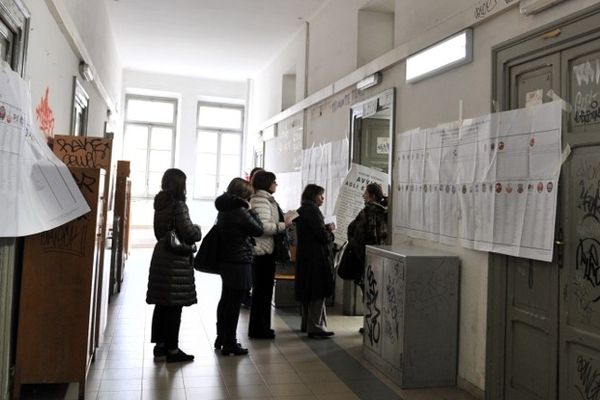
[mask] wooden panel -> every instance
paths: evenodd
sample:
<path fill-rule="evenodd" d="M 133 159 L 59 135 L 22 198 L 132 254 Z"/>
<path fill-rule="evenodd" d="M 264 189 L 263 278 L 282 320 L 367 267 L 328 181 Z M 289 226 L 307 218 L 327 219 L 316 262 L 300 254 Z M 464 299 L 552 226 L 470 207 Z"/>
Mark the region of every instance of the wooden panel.
<path fill-rule="evenodd" d="M 115 192 L 115 218 L 119 217 L 118 235 L 113 243 L 115 253 L 115 260 L 114 271 L 111 271 L 111 278 L 114 279 L 114 284 L 111 284 L 112 293 L 120 292 L 121 285 L 124 275 L 125 262 L 128 254 L 126 248 L 128 242 L 129 226 L 129 222 L 130 190 L 131 186 L 129 178 L 122 176 L 118 176 Z"/>
<path fill-rule="evenodd" d="M 99 241 L 102 229 L 98 218 L 102 208 L 101 192 L 103 187 L 104 170 L 69 167 L 90 208 L 90 212 L 68 223 L 46 232 L 26 237 L 24 245 L 16 358 L 14 397 L 18 399 L 22 383 L 80 382 L 80 395 L 84 391 L 86 374 L 95 348 L 94 331 L 96 320 L 95 302 L 97 290 L 99 258 Z"/>

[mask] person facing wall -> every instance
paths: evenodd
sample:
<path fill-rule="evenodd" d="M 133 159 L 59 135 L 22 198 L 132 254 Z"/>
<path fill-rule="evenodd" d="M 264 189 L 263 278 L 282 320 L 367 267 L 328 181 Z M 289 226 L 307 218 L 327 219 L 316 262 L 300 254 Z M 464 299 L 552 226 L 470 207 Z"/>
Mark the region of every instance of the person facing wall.
<path fill-rule="evenodd" d="M 252 294 L 253 292 L 248 334 L 249 338 L 264 339 L 271 339 L 275 337 L 275 333 L 271 326 L 271 301 L 273 293 L 275 270 L 275 236 L 284 234 L 287 227 L 291 225 L 291 219 L 284 219 L 279 207 L 273 196 L 277 188 L 276 175 L 271 172 L 262 170 L 255 173 L 252 180 L 252 185 L 254 189 L 254 194 L 251 199 L 252 208 L 256 211 L 263 225 L 264 234 L 256 239 L 255 251 L 256 255 L 252 270 L 253 283 Z"/>
<path fill-rule="evenodd" d="M 151 343 L 155 343 L 153 353 L 156 360 L 166 359 L 167 363 L 193 361 L 194 355 L 187 354 L 178 348 L 178 339 L 181 320 L 182 307 L 197 303 L 192 256 L 192 250 L 187 254 L 179 254 L 170 249 L 166 240 L 162 240 L 170 230 L 174 229 L 182 242 L 192 245 L 201 239 L 201 231 L 199 226 L 192 223 L 186 203 L 186 176 L 183 171 L 173 168 L 165 171 L 161 183 L 161 191 L 154 197 L 154 233 L 157 240 L 152 256 L 150 264 L 146 302 L 155 305 L 152 321 Z"/>
<path fill-rule="evenodd" d="M 301 206 L 298 210 L 299 217 L 295 219 L 297 234 L 297 243 L 295 293 L 296 298 L 302 305 L 302 315 L 301 330 L 307 333 L 310 338 L 322 338 L 331 336 L 335 333 L 327 330 L 327 322 L 325 300 L 334 293 L 333 260 L 333 246 L 335 225 L 331 224 L 325 224 L 323 216 L 319 208 L 324 202 L 324 188 L 310 183 L 304 189 L 301 199 Z"/>

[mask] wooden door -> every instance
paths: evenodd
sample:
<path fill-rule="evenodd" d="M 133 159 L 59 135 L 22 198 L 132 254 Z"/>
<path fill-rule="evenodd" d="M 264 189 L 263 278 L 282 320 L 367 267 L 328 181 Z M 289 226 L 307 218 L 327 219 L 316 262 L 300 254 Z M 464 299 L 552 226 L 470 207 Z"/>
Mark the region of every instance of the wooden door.
<path fill-rule="evenodd" d="M 506 313 L 505 386 L 505 398 L 513 400 L 549 400 L 556 399 L 557 387 L 558 326 L 558 306 L 559 274 L 557 262 L 550 263 L 515 257 L 508 257 L 506 267 Z M 511 66 L 509 70 L 510 88 L 510 109 L 522 108 L 528 105 L 551 100 L 546 94 L 551 90 L 558 91 L 560 75 L 560 58 L 558 53 Z"/>

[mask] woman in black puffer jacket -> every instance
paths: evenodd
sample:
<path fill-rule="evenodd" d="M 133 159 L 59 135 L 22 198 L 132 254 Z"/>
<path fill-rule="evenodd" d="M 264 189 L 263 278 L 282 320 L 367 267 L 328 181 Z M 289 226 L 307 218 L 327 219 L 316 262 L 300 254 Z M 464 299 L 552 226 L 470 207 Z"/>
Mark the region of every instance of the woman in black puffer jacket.
<path fill-rule="evenodd" d="M 219 268 L 222 280 L 222 292 L 217 311 L 217 337 L 214 345 L 215 349 L 221 349 L 222 355 L 243 355 L 249 352 L 237 342 L 236 333 L 242 299 L 244 295 L 251 287 L 254 237 L 260 236 L 264 233 L 262 223 L 254 211 L 250 209 L 249 200 L 253 193 L 252 186 L 246 181 L 240 178 L 234 178 L 229 185 L 226 192 L 215 200 L 215 206 L 219 212 L 217 218 L 217 228 L 219 235 L 219 250 L 218 254 Z"/>
<path fill-rule="evenodd" d="M 147 304 L 155 304 L 152 322 L 151 342 L 156 344 L 154 348 L 154 355 L 157 359 L 166 357 L 167 362 L 193 361 L 194 357 L 185 353 L 178 348 L 178 338 L 181 319 L 182 307 L 197 303 L 191 251 L 188 255 L 175 254 L 166 245 L 166 241 L 161 240 L 174 226 L 181 241 L 191 245 L 201 239 L 201 232 L 200 227 L 192 223 L 186 203 L 186 176 L 184 172 L 178 169 L 168 169 L 162 177 L 161 190 L 154 198 L 154 230 L 155 236 L 158 241 L 155 246 L 150 265 L 148 288 L 146 298 Z"/>

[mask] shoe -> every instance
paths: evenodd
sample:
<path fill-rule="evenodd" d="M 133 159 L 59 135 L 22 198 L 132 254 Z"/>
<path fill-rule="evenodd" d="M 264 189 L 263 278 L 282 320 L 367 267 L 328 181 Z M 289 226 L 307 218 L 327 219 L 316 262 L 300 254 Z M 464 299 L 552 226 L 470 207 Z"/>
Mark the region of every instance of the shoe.
<path fill-rule="evenodd" d="M 227 346 L 223 346 L 222 351 L 221 349 L 221 354 L 227 356 L 232 355 L 236 356 L 249 354 L 248 353 L 248 349 L 246 348 L 241 347 L 241 346 L 238 342 L 235 346 L 231 346 L 231 347 Z"/>
<path fill-rule="evenodd" d="M 166 357 L 166 362 L 168 363 L 185 362 L 189 362 L 194 360 L 194 356 L 193 355 L 189 355 L 185 353 L 181 350 L 179 349 L 178 348 L 176 353 L 173 353 L 167 352 Z"/>
<path fill-rule="evenodd" d="M 266 332 L 258 334 L 249 334 L 248 336 L 253 339 L 274 339 L 276 335 L 275 334 L 273 330 L 271 330 Z"/>
<path fill-rule="evenodd" d="M 155 359 L 160 360 L 158 359 L 163 359 L 166 355 L 166 348 L 163 346 L 161 346 L 155 345 L 153 349 L 153 355 Z"/>
<path fill-rule="evenodd" d="M 335 334 L 333 331 L 324 331 L 322 332 L 308 333 L 308 337 L 311 338 L 324 338 L 332 336 Z"/>
<path fill-rule="evenodd" d="M 214 348 L 215 350 L 219 350 L 221 349 L 223 345 L 222 340 L 218 335 L 214 343 Z"/>

